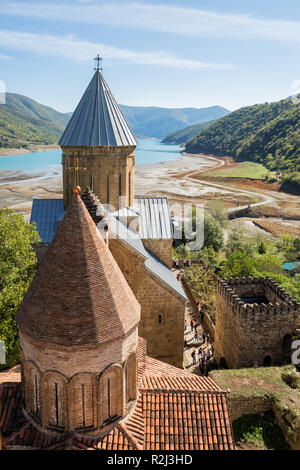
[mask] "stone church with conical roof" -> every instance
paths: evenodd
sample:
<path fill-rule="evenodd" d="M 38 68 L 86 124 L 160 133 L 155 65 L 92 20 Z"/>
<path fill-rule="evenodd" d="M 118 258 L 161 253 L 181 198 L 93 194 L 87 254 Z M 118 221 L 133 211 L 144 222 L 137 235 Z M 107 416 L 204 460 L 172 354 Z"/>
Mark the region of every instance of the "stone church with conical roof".
<path fill-rule="evenodd" d="M 146 341 L 138 335 L 141 308 L 105 241 L 80 196 L 75 194 L 17 313 L 16 319 L 19 326 L 21 374 L 17 371 L 0 374 L 0 437 L 4 449 L 81 450 L 232 450 L 234 446 L 225 392 L 210 378 L 197 376 L 148 356 Z"/>
<path fill-rule="evenodd" d="M 98 66 L 70 121 L 59 142 L 62 150 L 63 184 L 63 199 L 33 199 L 31 222 L 35 222 L 41 238 L 41 244 L 37 250 L 40 261 L 52 241 L 62 219 L 72 200 L 74 187 L 80 185 L 82 192 L 81 196 L 97 226 L 105 221 L 107 232 L 105 236 L 109 241 L 109 248 L 141 307 L 141 320 L 139 326 L 139 334 L 148 341 L 148 354 L 181 368 L 183 363 L 184 316 L 186 297 L 184 292 L 171 270 L 172 264 L 172 248 L 173 238 L 168 199 L 164 197 L 136 197 L 134 191 L 134 182 L 135 150 L 137 143 Z"/>
<path fill-rule="evenodd" d="M 234 445 L 228 411 L 226 393 L 212 379 L 191 374 L 182 369 L 183 353 L 185 294 L 171 271 L 172 232 L 167 198 L 136 198 L 134 194 L 134 151 L 137 143 L 98 68 L 61 139 L 63 171 L 64 199 L 34 200 L 31 221 L 36 223 L 42 242 L 38 250 L 40 260 L 38 270 L 16 315 L 20 339 L 20 370 L 0 374 L 0 441 L 5 449 L 82 450 L 232 450 Z"/>

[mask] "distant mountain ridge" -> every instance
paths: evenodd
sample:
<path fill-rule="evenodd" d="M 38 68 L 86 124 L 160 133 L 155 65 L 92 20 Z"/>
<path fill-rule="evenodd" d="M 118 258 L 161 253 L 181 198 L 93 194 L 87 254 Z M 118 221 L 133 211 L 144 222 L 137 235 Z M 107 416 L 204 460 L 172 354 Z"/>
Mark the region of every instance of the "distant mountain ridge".
<path fill-rule="evenodd" d="M 0 147 L 9 148 L 14 148 L 27 147 L 31 145 L 57 144 L 72 114 L 73 113 L 61 113 L 50 107 L 41 104 L 23 95 L 12 93 L 6 93 L 6 104 L 0 105 Z M 120 106 L 133 132 L 137 138 L 145 137 L 158 138 L 164 138 L 168 133 L 182 129 L 194 123 L 204 122 L 221 117 L 229 113 L 226 109 L 218 106 L 214 106 L 207 108 L 176 108 L 142 107 L 120 105 Z"/>
<path fill-rule="evenodd" d="M 140 135 L 150 137 L 160 138 L 162 139 L 170 133 L 180 130 L 197 123 L 197 124 L 220 118 L 228 114 L 231 111 L 219 106 L 214 106 L 206 108 L 172 108 L 150 107 L 140 107 L 120 105 L 120 107 L 124 114 L 131 128 L 135 135 Z"/>

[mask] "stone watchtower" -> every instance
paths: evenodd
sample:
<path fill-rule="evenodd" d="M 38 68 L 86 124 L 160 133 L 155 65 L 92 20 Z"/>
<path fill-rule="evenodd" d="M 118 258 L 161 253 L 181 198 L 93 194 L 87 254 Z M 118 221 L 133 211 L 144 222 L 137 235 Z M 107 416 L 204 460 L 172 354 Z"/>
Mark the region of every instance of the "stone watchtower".
<path fill-rule="evenodd" d="M 103 77 L 99 65 L 82 98 L 72 116 L 59 142 L 62 149 L 63 185 L 65 208 L 69 206 L 73 196 L 73 188 L 79 183 L 76 181 L 77 169 L 80 174 L 80 183 L 83 188 L 89 186 L 93 192 L 103 204 L 109 204 L 113 210 L 132 205 L 134 196 L 134 171 L 135 157 L 134 153 L 137 143 L 120 109 Z"/>
<path fill-rule="evenodd" d="M 18 311 L 16 319 L 19 328 L 23 405 L 25 414 L 45 431 L 61 433 L 71 431 L 93 433 L 110 427 L 115 421 L 129 413 L 134 405 L 137 394 L 137 364 L 136 355 L 138 340 L 138 325 L 140 318 L 140 306 L 132 292 L 80 197 L 76 195 L 61 223 L 40 267 L 30 286 Z"/>
<path fill-rule="evenodd" d="M 260 366 L 281 365 L 291 360 L 291 346 L 293 334 L 299 325 L 300 304 L 291 298 L 276 282 L 269 278 L 237 278 L 226 280 L 220 280 L 218 284 L 215 335 L 215 355 L 220 367 L 237 368 Z"/>

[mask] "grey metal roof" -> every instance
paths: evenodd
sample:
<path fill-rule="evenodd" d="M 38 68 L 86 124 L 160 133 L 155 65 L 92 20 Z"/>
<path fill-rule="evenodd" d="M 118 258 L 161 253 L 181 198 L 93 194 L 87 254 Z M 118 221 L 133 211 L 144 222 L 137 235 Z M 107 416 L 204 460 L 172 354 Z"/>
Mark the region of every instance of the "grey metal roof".
<path fill-rule="evenodd" d="M 101 72 L 97 70 L 73 114 L 59 142 L 60 146 L 136 146 L 137 142 L 130 129 Z"/>
<path fill-rule="evenodd" d="M 134 207 L 138 209 L 140 216 L 139 232 L 141 239 L 169 239 L 173 237 L 172 230 L 168 199 L 167 197 L 139 197 L 134 199 Z"/>
<path fill-rule="evenodd" d="M 147 249 L 148 257 L 145 263 L 146 267 L 154 274 L 164 282 L 186 300 L 187 300 L 186 294 L 181 286 L 181 284 L 177 281 L 176 277 L 172 271 L 167 267 L 151 253 Z"/>
<path fill-rule="evenodd" d="M 109 217 L 109 229 L 119 238 L 125 241 L 129 245 L 136 251 L 145 257 L 146 260 L 147 256 L 147 252 L 138 233 L 130 229 L 119 220 L 112 214 L 110 212 Z"/>
<path fill-rule="evenodd" d="M 30 223 L 36 222 L 37 229 L 41 238 L 41 243 L 51 243 L 58 227 L 58 222 L 62 220 L 64 216 L 65 212 L 64 207 L 64 203 L 63 199 L 34 199 L 33 202 Z"/>
<path fill-rule="evenodd" d="M 161 280 L 169 287 L 187 301 L 187 298 L 184 291 L 173 272 L 166 266 L 157 258 L 150 252 L 146 250 L 138 233 L 132 230 L 127 227 L 113 215 L 110 213 L 110 230 L 134 249 L 145 257 L 145 265 L 148 270 L 157 277 Z"/>

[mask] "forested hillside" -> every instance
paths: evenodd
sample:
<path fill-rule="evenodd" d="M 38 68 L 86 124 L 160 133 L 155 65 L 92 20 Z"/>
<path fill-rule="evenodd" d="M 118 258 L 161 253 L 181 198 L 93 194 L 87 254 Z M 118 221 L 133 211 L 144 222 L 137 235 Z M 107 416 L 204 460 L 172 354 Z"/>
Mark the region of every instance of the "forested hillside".
<path fill-rule="evenodd" d="M 64 130 L 66 125 L 70 118 L 71 113 L 60 113 L 49 107 L 42 105 L 27 97 L 12 93 L 6 93 L 6 104 L 0 105 L 0 147 L 11 148 L 15 148 L 26 147 L 30 144 L 56 144 Z M 154 107 L 139 107 L 120 105 L 120 106 L 133 132 L 138 137 L 146 137 L 163 138 L 166 134 L 186 127 L 192 124 L 217 119 L 229 113 L 224 107 L 214 106 L 207 108 L 174 108 L 174 109 Z"/>
<path fill-rule="evenodd" d="M 213 120 L 208 122 L 193 124 L 195 125 L 190 126 L 178 131 L 173 132 L 167 135 L 162 141 L 163 143 L 170 144 L 180 145 L 188 141 L 199 134 L 199 133 L 207 127 L 215 122 L 215 120 Z"/>
<path fill-rule="evenodd" d="M 218 120 L 186 144 L 186 151 L 193 153 L 210 153 L 221 156 L 231 156 L 238 161 L 253 161 L 261 163 L 271 170 L 275 170 L 280 178 L 291 186 L 300 188 L 300 104 L 294 104 L 290 98 L 279 102 L 269 103 L 242 108 Z"/>
<path fill-rule="evenodd" d="M 12 93 L 6 93 L 6 103 L 0 105 L 0 147 L 11 148 L 16 148 L 25 147 L 31 144 L 50 144 L 57 143 L 70 117 L 70 113 L 60 113 L 49 107 L 42 105 L 31 99 L 24 96 Z"/>

